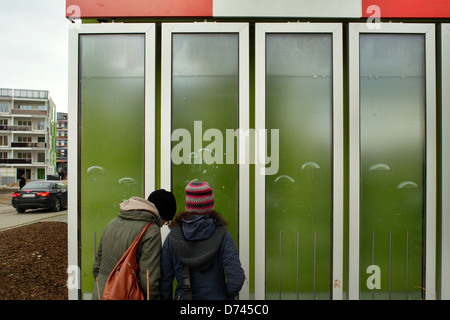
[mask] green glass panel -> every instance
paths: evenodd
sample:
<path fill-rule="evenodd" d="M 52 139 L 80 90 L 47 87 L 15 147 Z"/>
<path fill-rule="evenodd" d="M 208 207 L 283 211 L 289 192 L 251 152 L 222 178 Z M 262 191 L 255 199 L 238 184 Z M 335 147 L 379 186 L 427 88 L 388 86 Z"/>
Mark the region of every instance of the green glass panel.
<path fill-rule="evenodd" d="M 238 234 L 238 165 L 236 159 L 227 162 L 226 155 L 226 144 L 234 142 L 226 137 L 226 130 L 234 130 L 238 128 L 238 34 L 174 34 L 172 45 L 172 131 L 186 133 L 176 138 L 172 134 L 172 189 L 177 200 L 178 213 L 184 211 L 185 205 L 185 187 L 191 180 L 207 181 L 212 187 L 215 198 L 215 209 L 222 214 L 229 224 L 228 229 L 237 246 Z M 235 154 L 237 141 L 235 147 L 227 150 Z M 184 157 L 183 162 L 178 158 Z"/>
<path fill-rule="evenodd" d="M 360 249 L 361 299 L 418 299 L 422 298 L 423 246 L 423 236 L 425 117 L 424 36 L 420 35 L 390 34 L 365 34 L 360 36 L 360 156 L 361 160 Z M 379 272 L 375 273 L 367 268 L 372 265 L 379 267 Z M 377 284 L 375 276 L 379 276 L 379 288 L 373 286 Z"/>
<path fill-rule="evenodd" d="M 119 214 L 119 204 L 133 195 L 143 197 L 144 177 L 144 35 L 80 35 L 80 94 L 79 117 L 79 208 L 81 251 L 82 293 L 92 292 L 93 284 L 92 266 L 97 247 L 104 228 L 109 221 Z"/>
<path fill-rule="evenodd" d="M 47 178 L 45 176 L 45 169 L 39 168 L 37 170 L 38 179 L 43 179 Z"/>
<path fill-rule="evenodd" d="M 266 175 L 266 298 L 271 299 L 330 299 L 331 252 L 332 166 L 332 36 L 328 34 L 266 34 L 266 128 L 270 130 L 279 129 L 279 169 L 277 175 Z M 271 139 L 268 139 L 268 148 L 271 149 Z"/>

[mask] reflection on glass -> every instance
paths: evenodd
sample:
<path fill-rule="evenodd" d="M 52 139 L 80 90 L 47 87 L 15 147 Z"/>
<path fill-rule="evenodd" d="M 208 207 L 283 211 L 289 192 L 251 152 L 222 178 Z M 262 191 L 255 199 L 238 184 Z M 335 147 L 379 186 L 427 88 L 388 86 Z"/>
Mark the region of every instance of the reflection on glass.
<path fill-rule="evenodd" d="M 222 214 L 229 224 L 228 229 L 238 247 L 238 166 L 236 158 L 232 163 L 226 161 L 226 129 L 238 129 L 238 34 L 174 34 L 172 44 L 172 130 L 186 129 L 191 137 L 186 161 L 179 163 L 172 162 L 172 189 L 177 200 L 177 206 L 180 213 L 184 208 L 185 193 L 184 189 L 189 182 L 193 180 L 207 181 L 212 187 L 215 198 L 215 209 Z M 216 129 L 223 138 L 223 154 L 219 154 L 217 150 L 211 150 L 207 148 L 215 139 L 207 137 L 206 130 Z M 182 138 L 172 142 L 172 148 L 176 147 L 183 142 Z M 196 145 L 194 141 L 200 141 L 200 145 Z M 238 151 L 235 146 L 234 155 Z"/>
<path fill-rule="evenodd" d="M 332 179 L 331 175 L 332 159 L 332 34 L 268 34 L 266 38 L 266 126 L 268 130 L 279 129 L 279 166 L 278 175 L 266 176 L 266 298 L 271 299 L 330 299 L 331 245 Z"/>
<path fill-rule="evenodd" d="M 80 35 L 80 103 L 79 107 L 80 123 L 79 135 L 80 183 L 79 195 L 80 203 L 80 219 L 82 291 L 87 293 L 92 292 L 93 283 L 92 270 L 93 258 L 103 230 L 107 223 L 119 213 L 119 205 L 122 200 L 134 196 L 143 196 L 144 158 L 144 35 Z"/>
<path fill-rule="evenodd" d="M 424 39 L 423 35 L 385 34 L 365 34 L 360 36 L 360 87 L 361 155 L 361 217 L 360 270 L 361 278 L 360 289 L 362 299 L 419 299 L 422 295 L 422 256 L 423 252 L 422 227 L 424 188 L 423 182 L 425 125 L 424 62 Z M 379 265 L 381 274 L 381 288 L 373 291 L 368 288 L 366 282 L 371 273 L 367 274 L 367 268 L 372 265 Z"/>

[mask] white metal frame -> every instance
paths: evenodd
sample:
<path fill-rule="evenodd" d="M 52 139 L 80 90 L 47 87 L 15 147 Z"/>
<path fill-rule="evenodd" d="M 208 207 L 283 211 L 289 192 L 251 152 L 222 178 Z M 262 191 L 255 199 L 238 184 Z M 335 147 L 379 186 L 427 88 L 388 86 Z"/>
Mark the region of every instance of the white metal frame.
<path fill-rule="evenodd" d="M 162 23 L 162 48 L 161 54 L 162 58 L 161 67 L 161 132 L 161 187 L 171 191 L 171 135 L 172 131 L 171 122 L 171 93 L 172 89 L 171 85 L 172 67 L 172 34 L 177 33 L 235 33 L 239 34 L 239 127 L 245 133 L 249 128 L 249 38 L 249 28 L 247 23 Z M 249 275 L 249 163 L 239 163 L 239 170 L 239 255 L 243 269 L 248 278 Z M 238 298 L 245 300 L 249 299 L 249 285 L 248 280 L 246 280 Z M 246 146 L 245 152 L 248 153 L 250 147 Z"/>
<path fill-rule="evenodd" d="M 450 300 L 450 272 L 449 268 L 450 262 L 450 197 L 448 196 L 450 193 L 450 132 L 450 90 L 449 92 L 450 84 L 450 24 L 442 24 L 441 27 L 442 68 L 441 72 L 442 78 L 442 86 L 441 90 L 442 96 L 442 153 L 442 204 L 442 245 L 442 261 L 441 270 L 442 274 L 441 287 L 441 298 L 444 300 Z"/>
<path fill-rule="evenodd" d="M 68 172 L 69 187 L 68 202 L 68 266 L 79 266 L 78 225 L 78 218 L 79 214 L 78 209 L 78 177 L 80 173 L 78 170 L 79 159 L 78 154 L 78 108 L 79 104 L 78 95 L 79 89 L 78 85 L 79 81 L 79 36 L 83 34 L 145 34 L 145 160 L 144 164 L 145 176 L 144 186 L 145 194 L 149 194 L 155 187 L 155 24 L 130 24 L 115 23 L 111 24 L 93 24 L 89 25 L 75 24 L 69 28 L 69 88 L 68 92 L 69 128 L 68 144 L 71 151 L 68 156 L 69 169 Z M 79 299 L 79 290 L 69 289 L 69 299 Z"/>
<path fill-rule="evenodd" d="M 332 283 L 330 285 L 332 289 L 332 299 L 342 300 L 343 296 L 343 268 L 344 260 L 343 256 L 344 234 L 343 210 L 344 202 L 343 192 L 344 188 L 343 117 L 343 67 L 342 24 L 338 23 L 256 23 L 256 46 L 255 90 L 256 94 L 255 101 L 255 130 L 266 129 L 265 115 L 266 111 L 265 98 L 265 77 L 266 33 L 323 33 L 332 34 L 333 90 L 333 206 L 333 245 L 332 249 L 333 259 Z M 265 299 L 265 203 L 265 164 L 257 162 L 255 166 L 255 299 Z M 260 135 L 256 147 L 266 146 L 265 135 Z"/>
<path fill-rule="evenodd" d="M 360 97 L 359 74 L 359 41 L 361 33 L 423 34 L 425 38 L 425 61 L 426 67 L 425 71 L 426 91 L 426 204 L 425 208 L 426 226 L 425 288 L 430 294 L 426 294 L 427 299 L 434 298 L 436 287 L 436 153 L 436 106 L 435 55 L 435 29 L 433 24 L 385 23 L 379 23 L 379 29 L 371 28 L 365 23 L 350 23 L 349 28 L 350 97 L 349 123 L 350 127 L 349 180 L 349 263 L 349 299 L 359 299 L 360 274 L 359 269 L 360 231 Z"/>

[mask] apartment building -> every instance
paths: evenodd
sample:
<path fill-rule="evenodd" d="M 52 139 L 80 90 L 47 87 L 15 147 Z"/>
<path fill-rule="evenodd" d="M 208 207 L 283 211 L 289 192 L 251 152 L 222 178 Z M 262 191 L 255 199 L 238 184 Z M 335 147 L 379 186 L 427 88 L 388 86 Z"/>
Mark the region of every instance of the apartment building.
<path fill-rule="evenodd" d="M 57 171 L 61 171 L 66 174 L 67 172 L 67 168 L 68 146 L 68 114 L 61 112 L 57 112 L 57 133 L 56 150 L 57 158 L 56 156 L 57 167 Z"/>
<path fill-rule="evenodd" d="M 27 180 L 33 180 L 46 179 L 47 175 L 55 173 L 56 161 L 56 133 L 55 122 L 56 106 L 49 96 L 48 91 L 42 90 L 34 90 L 10 89 L 0 88 L 0 183 L 5 184 L 17 181 L 23 174 Z"/>

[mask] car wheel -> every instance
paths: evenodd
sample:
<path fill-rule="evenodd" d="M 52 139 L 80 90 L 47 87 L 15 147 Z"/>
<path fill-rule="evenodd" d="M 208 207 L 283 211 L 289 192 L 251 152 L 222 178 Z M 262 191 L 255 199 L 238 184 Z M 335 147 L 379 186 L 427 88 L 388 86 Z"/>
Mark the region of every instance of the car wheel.
<path fill-rule="evenodd" d="M 24 213 L 25 211 L 25 209 L 20 208 L 16 208 L 17 213 Z"/>
<path fill-rule="evenodd" d="M 54 205 L 52 209 L 52 211 L 55 211 L 56 212 L 60 210 L 61 208 L 61 203 L 58 197 L 57 199 L 56 197 Z"/>

